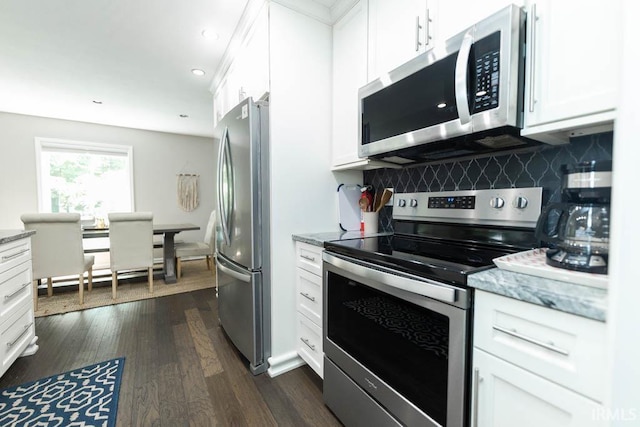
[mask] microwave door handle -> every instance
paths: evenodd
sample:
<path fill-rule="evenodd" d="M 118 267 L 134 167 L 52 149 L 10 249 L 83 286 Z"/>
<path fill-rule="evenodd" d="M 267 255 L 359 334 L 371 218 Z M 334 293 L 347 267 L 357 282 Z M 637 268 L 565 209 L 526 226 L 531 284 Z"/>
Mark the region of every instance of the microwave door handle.
<path fill-rule="evenodd" d="M 471 34 L 472 28 L 464 35 L 456 61 L 455 74 L 455 92 L 458 114 L 461 124 L 464 125 L 470 123 L 471 119 L 468 103 L 467 72 L 468 68 L 468 62 L 473 42 L 473 37 Z"/>

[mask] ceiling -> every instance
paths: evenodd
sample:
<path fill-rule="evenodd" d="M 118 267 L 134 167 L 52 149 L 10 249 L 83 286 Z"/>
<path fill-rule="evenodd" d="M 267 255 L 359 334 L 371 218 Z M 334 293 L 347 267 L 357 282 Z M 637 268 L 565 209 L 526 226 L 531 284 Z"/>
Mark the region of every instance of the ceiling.
<path fill-rule="evenodd" d="M 213 136 L 212 95 L 209 90 L 213 76 L 248 0 L 1 0 L 0 5 L 0 111 L 199 136 Z M 220 36 L 216 41 L 202 37 L 203 29 L 212 29 Z M 191 69 L 203 69 L 207 73 L 201 77 L 193 75 Z"/>

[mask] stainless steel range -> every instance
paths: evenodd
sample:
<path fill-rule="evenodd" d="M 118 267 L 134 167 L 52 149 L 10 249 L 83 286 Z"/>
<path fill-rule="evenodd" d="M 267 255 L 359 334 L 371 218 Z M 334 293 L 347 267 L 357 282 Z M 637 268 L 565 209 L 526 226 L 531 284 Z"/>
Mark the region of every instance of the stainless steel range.
<path fill-rule="evenodd" d="M 324 401 L 346 426 L 393 425 L 466 427 L 469 422 L 469 395 L 473 292 L 467 286 L 467 275 L 493 267 L 493 258 L 537 247 L 534 230 L 541 206 L 542 188 L 523 188 L 429 193 L 396 194 L 393 211 L 394 235 L 324 243 Z"/>

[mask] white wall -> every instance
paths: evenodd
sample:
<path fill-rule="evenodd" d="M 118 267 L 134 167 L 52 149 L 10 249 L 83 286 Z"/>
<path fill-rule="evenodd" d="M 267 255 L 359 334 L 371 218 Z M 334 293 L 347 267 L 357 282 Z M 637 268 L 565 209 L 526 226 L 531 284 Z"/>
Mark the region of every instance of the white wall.
<path fill-rule="evenodd" d="M 609 336 L 608 348 L 610 364 L 609 368 L 610 396 L 606 404 L 605 421 L 610 421 L 610 426 L 640 426 L 640 342 L 638 338 L 640 294 L 640 280 L 638 274 L 640 223 L 637 212 L 638 176 L 638 160 L 640 156 L 640 145 L 638 141 L 638 126 L 640 114 L 637 104 L 640 92 L 637 82 L 637 71 L 640 66 L 640 51 L 637 46 L 640 35 L 640 27 L 637 22 L 636 3 L 623 2 L 622 24 L 623 34 L 620 99 L 614 137 L 613 164 L 614 176 L 611 212 L 611 238 L 609 303 L 607 321 Z"/>
<path fill-rule="evenodd" d="M 79 141 L 128 145 L 133 146 L 135 207 L 137 211 L 152 211 L 156 223 L 193 223 L 200 226 L 201 230 L 181 233 L 178 237 L 183 240 L 202 240 L 210 211 L 214 209 L 215 197 L 214 168 L 215 160 L 214 139 L 141 130 L 14 114 L 0 112 L 0 229 L 23 229 L 20 214 L 27 212 L 37 212 L 38 206 L 35 159 L 35 137 L 55 138 Z M 183 212 L 177 204 L 176 177 L 177 173 L 194 173 L 200 175 L 200 206 L 192 212 Z"/>
<path fill-rule="evenodd" d="M 332 174 L 330 145 L 331 131 L 331 63 L 332 31 L 330 26 L 273 2 L 270 6 L 270 99 L 271 231 L 271 331 L 273 359 L 282 359 L 295 352 L 296 339 L 295 258 L 293 234 L 313 233 L 339 230 L 337 211 L 337 187 L 339 183 L 361 182 L 362 172 Z M 270 368 L 270 374 L 278 374 Z"/>

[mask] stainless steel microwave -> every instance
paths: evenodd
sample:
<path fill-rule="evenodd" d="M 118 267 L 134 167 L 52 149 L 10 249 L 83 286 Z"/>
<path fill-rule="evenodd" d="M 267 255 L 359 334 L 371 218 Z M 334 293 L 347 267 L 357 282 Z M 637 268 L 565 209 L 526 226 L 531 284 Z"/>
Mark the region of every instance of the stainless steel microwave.
<path fill-rule="evenodd" d="M 455 36 L 359 89 L 359 156 L 380 158 L 397 163 L 436 160 L 538 144 L 520 136 L 523 119 L 525 11 L 512 4 Z"/>

